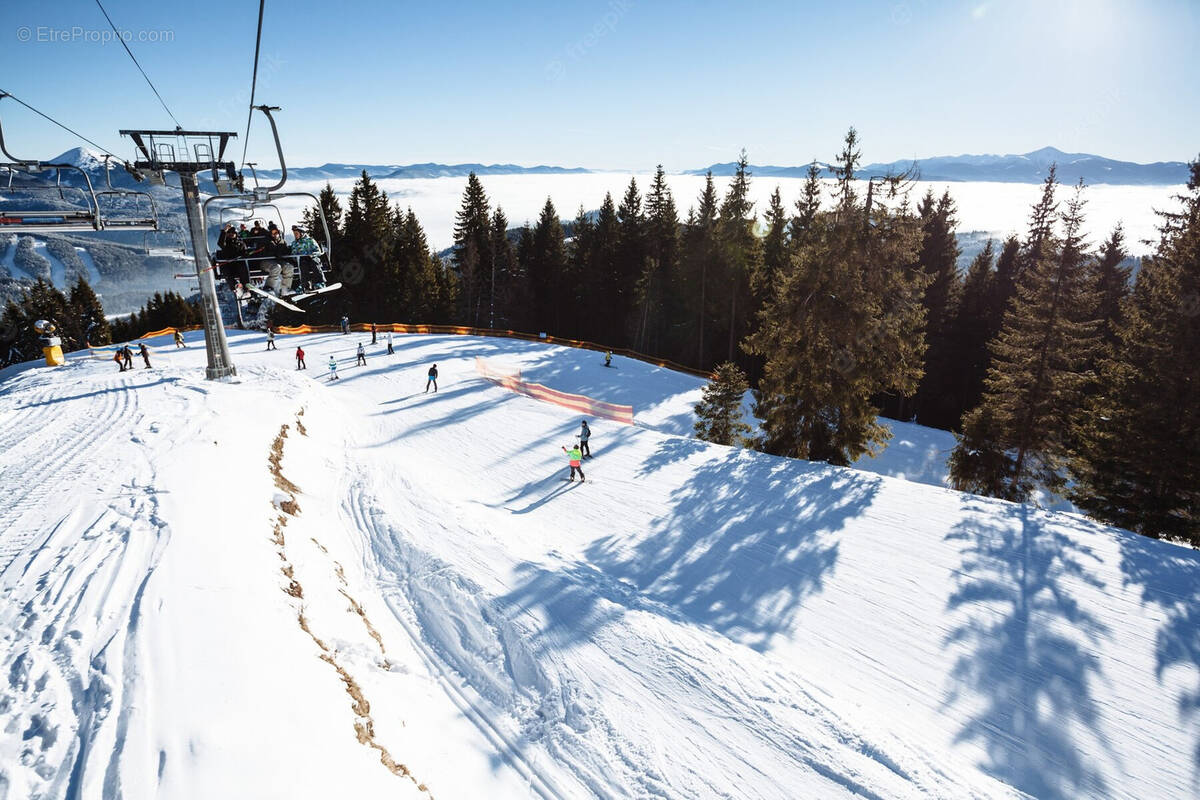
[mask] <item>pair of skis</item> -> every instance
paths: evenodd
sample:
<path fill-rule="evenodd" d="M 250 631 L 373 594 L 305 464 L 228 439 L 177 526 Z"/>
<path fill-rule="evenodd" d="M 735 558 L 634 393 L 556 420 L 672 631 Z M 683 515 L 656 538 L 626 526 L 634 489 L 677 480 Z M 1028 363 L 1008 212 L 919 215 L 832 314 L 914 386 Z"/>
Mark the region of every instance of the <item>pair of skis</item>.
<path fill-rule="evenodd" d="M 301 301 L 329 291 L 334 291 L 341 288 L 341 283 L 336 283 L 321 288 L 290 295 L 287 300 L 247 284 L 242 284 L 242 288 L 291 310 L 306 313 L 304 309 L 288 301 Z"/>

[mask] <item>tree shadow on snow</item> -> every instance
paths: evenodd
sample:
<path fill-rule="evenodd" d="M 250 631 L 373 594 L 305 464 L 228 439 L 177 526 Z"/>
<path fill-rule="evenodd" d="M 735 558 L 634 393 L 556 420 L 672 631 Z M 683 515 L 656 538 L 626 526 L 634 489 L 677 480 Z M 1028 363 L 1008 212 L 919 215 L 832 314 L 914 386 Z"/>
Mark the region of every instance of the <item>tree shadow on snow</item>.
<path fill-rule="evenodd" d="M 871 505 L 881 480 L 865 473 L 780 458 L 750 456 L 732 448 L 727 453 L 699 465 L 690 480 L 673 492 L 671 511 L 655 521 L 649 535 L 613 536 L 595 542 L 587 551 L 588 560 L 607 575 L 693 621 L 707 625 L 756 650 L 768 650 L 774 636 L 789 629 L 804 600 L 822 590 L 825 577 L 835 568 L 839 554 L 838 531 Z M 643 476 L 673 461 L 683 460 L 703 447 L 688 439 L 666 440 L 642 468 Z"/>
<path fill-rule="evenodd" d="M 1139 584 L 1142 588 L 1142 601 L 1159 606 L 1167 619 L 1156 635 L 1155 648 L 1156 676 L 1161 683 L 1165 672 L 1175 667 L 1189 668 L 1200 674 L 1200 553 L 1131 533 L 1122 532 L 1120 542 L 1122 557 L 1121 567 L 1126 585 Z M 1181 726 L 1191 725 L 1197 735 L 1193 745 L 1193 788 L 1200 787 L 1200 678 L 1193 689 L 1180 695 L 1177 701 Z"/>
<path fill-rule="evenodd" d="M 944 642 L 959 653 L 950 674 L 952 684 L 944 706 L 962 705 L 971 710 L 955 740 L 980 742 L 987 754 L 984 771 L 1028 794 L 1044 799 L 1108 795 L 1105 779 L 1082 755 L 1072 732 L 1084 727 L 1106 751 L 1111 749 L 1099 726 L 1099 708 L 1091 692 L 1091 684 L 1102 677 L 1098 654 L 1109 634 L 1108 628 L 1072 595 L 1073 587 L 1083 584 L 1102 591 L 1105 587 L 1088 565 L 1099 561 L 1090 548 L 1056 530 L 1048 517 L 1023 505 L 988 503 L 967 499 L 964 518 L 945 538 L 962 544 L 962 564 L 946 608 L 960 620 Z"/>

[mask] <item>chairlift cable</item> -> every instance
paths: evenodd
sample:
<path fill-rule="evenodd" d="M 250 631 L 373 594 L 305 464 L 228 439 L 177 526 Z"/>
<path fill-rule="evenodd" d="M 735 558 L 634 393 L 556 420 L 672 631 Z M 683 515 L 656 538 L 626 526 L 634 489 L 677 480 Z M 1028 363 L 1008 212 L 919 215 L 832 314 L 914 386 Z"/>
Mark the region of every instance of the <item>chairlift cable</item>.
<path fill-rule="evenodd" d="M 249 140 L 250 129 L 252 121 L 255 102 L 256 85 L 260 51 L 263 20 L 265 5 L 265 0 L 260 0 L 254 60 L 252 75 L 252 84 L 246 130 L 241 164 L 243 168 L 246 163 L 246 158 Z"/>
<path fill-rule="evenodd" d="M 7 91 L 0 89 L 0 98 L 8 97 L 74 136 L 91 145 L 101 151 L 106 155 L 117 158 L 112 152 L 86 137 L 63 124 L 41 111 L 24 102 L 19 98 Z"/>
<path fill-rule="evenodd" d="M 168 114 L 175 123 L 178 129 L 182 129 L 182 126 L 166 104 L 161 95 L 128 46 L 120 32 L 105 9 L 100 0 L 95 1 L 109 23 L 113 30 L 116 37 L 130 57 Z"/>

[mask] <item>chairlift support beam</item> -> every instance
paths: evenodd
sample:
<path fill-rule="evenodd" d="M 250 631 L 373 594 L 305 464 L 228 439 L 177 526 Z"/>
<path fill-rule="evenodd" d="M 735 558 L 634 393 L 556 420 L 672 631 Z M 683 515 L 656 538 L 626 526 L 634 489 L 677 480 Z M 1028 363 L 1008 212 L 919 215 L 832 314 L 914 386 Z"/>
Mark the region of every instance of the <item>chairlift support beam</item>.
<path fill-rule="evenodd" d="M 234 132 L 190 131 L 177 129 L 172 131 L 138 130 L 120 130 L 121 135 L 131 138 L 142 157 L 133 163 L 136 169 L 159 173 L 171 170 L 179 175 L 192 243 L 196 274 L 201 291 L 207 356 L 206 379 L 218 379 L 236 375 L 217 299 L 215 281 L 208 259 L 207 235 L 201 206 L 197 174 L 211 170 L 215 179 L 221 170 L 235 181 L 234 163 L 224 160 L 228 141 L 238 135 Z M 173 143 L 156 143 L 155 139 L 171 139 Z M 175 144 L 183 144 L 177 151 Z"/>

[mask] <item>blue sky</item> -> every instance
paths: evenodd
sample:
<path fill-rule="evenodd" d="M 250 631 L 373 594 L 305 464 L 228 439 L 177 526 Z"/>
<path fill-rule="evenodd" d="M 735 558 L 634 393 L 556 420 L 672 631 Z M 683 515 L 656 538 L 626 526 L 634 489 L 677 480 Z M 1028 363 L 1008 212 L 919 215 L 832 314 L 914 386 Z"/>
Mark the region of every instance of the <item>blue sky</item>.
<path fill-rule="evenodd" d="M 1026 152 L 1046 145 L 1137 161 L 1193 159 L 1200 153 L 1200 55 L 1200 4 L 1191 0 L 860 0 L 826 4 L 769 0 L 751 3 L 660 0 L 500 3 L 323 2 L 267 0 L 258 100 L 284 107 L 279 119 L 290 163 L 510 162 L 622 169 L 685 169 L 733 159 L 744 146 L 754 163 L 795 164 L 833 157 L 848 125 L 859 128 L 867 161 L 963 153 Z M 0 86 L 124 156 L 133 151 L 116 133 L 126 127 L 174 127 L 118 43 L 94 41 L 108 26 L 93 0 L 0 4 Z M 181 123 L 191 127 L 244 131 L 258 3 L 248 0 L 180 4 L 158 0 L 107 0 L 104 4 Z M 49 157 L 79 143 L 7 100 L 0 103 L 10 149 L 19 157 Z M 250 141 L 250 161 L 276 162 L 257 120 Z"/>

